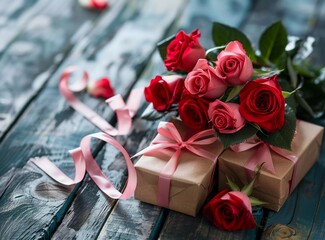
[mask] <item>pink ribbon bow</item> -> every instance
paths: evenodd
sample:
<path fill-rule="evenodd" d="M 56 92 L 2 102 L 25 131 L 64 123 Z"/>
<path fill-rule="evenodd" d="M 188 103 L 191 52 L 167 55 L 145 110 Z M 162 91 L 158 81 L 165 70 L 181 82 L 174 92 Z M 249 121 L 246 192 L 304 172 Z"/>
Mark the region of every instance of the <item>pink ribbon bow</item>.
<path fill-rule="evenodd" d="M 250 159 L 246 162 L 244 166 L 246 173 L 248 179 L 252 179 L 255 173 L 255 169 L 257 165 L 264 163 L 263 168 L 264 169 L 273 174 L 275 174 L 275 171 L 272 159 L 271 151 L 272 151 L 286 159 L 290 160 L 296 165 L 298 158 L 290 152 L 278 147 L 273 146 L 263 141 L 259 140 L 255 140 L 251 139 L 251 140 L 229 147 L 236 152 L 241 152 L 256 148 L 256 151 Z M 292 181 L 290 185 L 290 189 L 295 177 L 295 167 L 294 169 Z"/>
<path fill-rule="evenodd" d="M 86 171 L 96 184 L 105 194 L 114 199 L 126 199 L 131 197 L 134 193 L 137 181 L 136 172 L 132 162 L 128 154 L 122 145 L 121 145 L 112 137 L 105 133 L 96 133 L 85 136 L 81 141 L 80 147 L 69 151 L 70 154 L 74 161 L 75 165 L 75 176 L 74 181 L 67 176 L 58 168 L 46 157 L 36 158 L 32 159 L 31 161 L 56 181 L 64 185 L 73 185 L 81 182 L 84 177 Z M 103 173 L 93 157 L 90 148 L 91 138 L 96 138 L 111 144 L 112 145 L 122 152 L 125 160 L 128 172 L 128 180 L 127 185 L 123 193 L 119 192 L 113 185 L 110 181 Z"/>
<path fill-rule="evenodd" d="M 182 138 L 174 124 L 170 122 L 160 122 L 157 130 L 159 134 L 154 140 L 151 145 L 138 153 L 134 156 L 137 156 L 148 153 L 154 154 L 158 153 L 163 150 L 169 148 L 175 151 L 172 155 L 170 159 L 162 170 L 159 177 L 158 184 L 157 205 L 167 208 L 169 207 L 169 195 L 171 179 L 177 167 L 179 162 L 179 158 L 182 150 L 185 149 L 197 155 L 208 159 L 214 162 L 216 161 L 218 156 L 204 149 L 199 146 L 211 144 L 217 140 L 212 129 L 202 131 L 194 135 L 184 142 Z"/>

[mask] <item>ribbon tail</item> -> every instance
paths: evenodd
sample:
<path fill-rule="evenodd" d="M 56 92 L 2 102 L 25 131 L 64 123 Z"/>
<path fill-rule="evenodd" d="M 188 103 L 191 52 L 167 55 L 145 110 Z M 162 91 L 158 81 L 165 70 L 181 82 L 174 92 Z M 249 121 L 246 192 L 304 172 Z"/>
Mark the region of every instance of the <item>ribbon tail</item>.
<path fill-rule="evenodd" d="M 67 186 L 74 185 L 80 182 L 81 182 L 84 177 L 86 171 L 85 162 L 82 152 L 80 148 L 77 148 L 70 151 L 69 151 L 72 158 L 73 158 L 75 166 L 75 176 L 74 181 L 65 174 L 54 164 L 47 158 L 46 157 L 36 158 L 32 159 L 31 161 L 38 167 L 42 170 L 54 180 L 62 184 Z"/>
<path fill-rule="evenodd" d="M 89 175 L 93 180 L 96 184 L 105 194 L 114 199 L 127 199 L 133 196 L 136 187 L 137 181 L 136 171 L 130 157 L 123 146 L 119 143 L 113 138 L 107 134 L 103 133 L 92 134 L 87 136 L 82 139 L 80 146 L 84 155 L 87 171 Z M 91 139 L 93 137 L 101 140 L 106 142 L 110 144 L 116 148 L 123 154 L 126 164 L 128 172 L 128 179 L 126 187 L 123 193 L 119 192 L 113 185 L 110 181 L 104 174 L 96 162 L 92 155 L 90 148 Z"/>
<path fill-rule="evenodd" d="M 178 149 L 173 155 L 171 159 L 168 161 L 166 165 L 161 172 L 159 178 L 158 182 L 158 186 L 157 205 L 158 205 L 162 207 L 169 208 L 169 199 L 170 191 L 171 179 L 177 167 L 181 150 L 182 149 Z"/>

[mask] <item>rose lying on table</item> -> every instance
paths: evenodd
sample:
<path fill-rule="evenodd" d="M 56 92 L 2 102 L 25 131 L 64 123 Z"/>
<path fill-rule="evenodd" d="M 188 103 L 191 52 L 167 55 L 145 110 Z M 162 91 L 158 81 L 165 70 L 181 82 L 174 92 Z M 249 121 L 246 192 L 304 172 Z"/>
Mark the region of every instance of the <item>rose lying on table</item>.
<path fill-rule="evenodd" d="M 228 184 L 232 191 L 224 190 L 220 192 L 209 201 L 204 208 L 203 211 L 204 216 L 210 221 L 218 228 L 224 230 L 231 231 L 235 231 L 243 229 L 253 229 L 256 225 L 252 212 L 252 206 L 256 206 L 261 205 L 266 203 L 255 198 L 250 196 L 252 193 L 255 181 L 259 174 L 262 166 L 261 164 L 252 181 L 246 185 L 241 189 L 231 180 L 227 178 Z"/>

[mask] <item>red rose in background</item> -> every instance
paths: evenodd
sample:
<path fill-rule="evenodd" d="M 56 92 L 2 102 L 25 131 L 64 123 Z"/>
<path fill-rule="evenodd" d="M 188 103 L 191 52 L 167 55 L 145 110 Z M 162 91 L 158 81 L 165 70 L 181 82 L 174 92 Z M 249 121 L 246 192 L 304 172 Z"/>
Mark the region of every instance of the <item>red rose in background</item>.
<path fill-rule="evenodd" d="M 184 31 L 180 31 L 176 36 L 169 44 L 167 47 L 166 59 L 164 61 L 166 67 L 169 71 L 182 70 L 188 72 L 192 70 L 199 58 L 205 58 L 205 50 L 200 44 L 198 40 L 200 36 L 200 31 L 197 29 L 188 35 Z"/>
<path fill-rule="evenodd" d="M 211 119 L 212 123 L 219 132 L 227 134 L 236 132 L 243 128 L 246 124 L 246 120 L 242 117 L 239 111 L 239 104 L 233 103 L 226 103 L 219 100 L 215 100 L 214 102 L 210 103 L 208 113 L 210 119 Z"/>
<path fill-rule="evenodd" d="M 209 62 L 205 59 L 199 59 L 196 64 L 194 68 L 187 76 L 185 80 L 185 87 L 191 94 L 196 95 L 200 97 L 211 99 L 215 99 L 223 95 L 227 88 L 227 84 L 223 79 L 219 78 L 214 68 L 207 63 Z"/>
<path fill-rule="evenodd" d="M 248 121 L 257 123 L 260 127 L 269 132 L 274 132 L 282 128 L 284 124 L 285 100 L 282 94 L 282 89 L 280 85 L 277 80 L 277 75 L 271 76 L 273 77 L 257 79 L 246 84 L 244 88 L 240 92 L 240 112 L 243 117 Z"/>
<path fill-rule="evenodd" d="M 186 125 L 190 128 L 197 130 L 203 130 L 208 128 L 209 126 L 208 111 L 209 102 L 203 99 L 190 94 L 187 90 L 184 90 L 182 97 L 179 103 L 179 113 L 180 117 L 184 123 Z"/>
<path fill-rule="evenodd" d="M 224 190 L 219 193 L 204 207 L 203 212 L 207 219 L 211 221 L 216 227 L 223 230 L 232 231 L 236 231 L 242 229 L 250 229 L 254 228 L 256 224 L 254 218 L 252 214 L 252 210 L 250 201 L 247 195 L 241 192 L 237 191 L 228 192 L 227 190 Z"/>
<path fill-rule="evenodd" d="M 80 5 L 86 8 L 96 9 L 100 10 L 104 9 L 108 7 L 108 0 L 79 0 Z"/>
<path fill-rule="evenodd" d="M 110 80 L 108 78 L 104 77 L 94 82 L 92 82 L 87 86 L 87 90 L 88 92 L 91 96 L 104 98 L 106 99 L 112 97 L 114 94 L 114 90 L 111 86 L 110 84 Z"/>
<path fill-rule="evenodd" d="M 217 63 L 216 69 L 220 77 L 222 77 L 230 86 L 235 85 L 240 85 L 244 84 L 249 81 L 251 76 L 253 72 L 253 66 L 251 61 L 247 55 L 241 43 L 237 41 L 233 41 L 226 46 L 225 50 L 221 51 L 217 57 Z"/>
<path fill-rule="evenodd" d="M 180 76 L 174 75 L 169 76 L 157 76 L 150 81 L 150 85 L 144 89 L 144 94 L 147 101 L 153 103 L 153 107 L 158 111 L 164 111 L 168 110 L 173 103 L 177 103 L 180 99 L 182 92 L 184 88 L 184 80 Z"/>

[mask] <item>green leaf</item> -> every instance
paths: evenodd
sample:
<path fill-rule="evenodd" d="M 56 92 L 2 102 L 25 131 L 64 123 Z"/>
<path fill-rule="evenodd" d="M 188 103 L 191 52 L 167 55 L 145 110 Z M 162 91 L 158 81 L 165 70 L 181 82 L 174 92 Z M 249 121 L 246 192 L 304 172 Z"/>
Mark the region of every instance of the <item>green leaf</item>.
<path fill-rule="evenodd" d="M 238 144 L 251 137 L 257 133 L 258 131 L 258 130 L 249 124 L 246 124 L 244 128 L 243 128 L 237 132 L 230 134 L 223 134 L 219 132 L 216 129 L 216 132 L 218 136 L 223 144 L 224 148 L 227 148 L 232 145 Z"/>
<path fill-rule="evenodd" d="M 279 59 L 284 52 L 287 44 L 287 33 L 281 21 L 278 21 L 270 26 L 263 32 L 261 37 L 259 41 L 259 48 L 261 52 L 261 54 L 264 58 L 269 60 L 274 63 Z"/>
<path fill-rule="evenodd" d="M 253 62 L 255 60 L 255 56 L 254 51 L 252 47 L 252 45 L 248 38 L 242 32 L 235 28 L 216 22 L 213 23 L 212 32 L 212 37 L 214 42 L 216 46 L 220 46 L 227 45 L 229 42 L 237 40 L 237 41 L 241 42 L 247 54 Z"/>
<path fill-rule="evenodd" d="M 307 101 L 299 94 L 294 95 L 296 96 L 296 99 L 298 103 L 310 116 L 315 117 L 315 114 L 313 110 L 309 104 L 308 105 Z"/>
<path fill-rule="evenodd" d="M 269 203 L 260 200 L 254 197 L 250 196 L 249 198 L 251 203 L 252 208 L 254 206 L 258 206 L 266 204 L 267 204 Z"/>
<path fill-rule="evenodd" d="M 290 92 L 286 91 L 282 91 L 282 96 L 287 99 L 288 98 L 294 94 L 295 92 L 299 90 L 299 88 L 296 88 L 296 89 Z"/>
<path fill-rule="evenodd" d="M 252 179 L 250 183 L 246 184 L 241 190 L 241 192 L 245 193 L 248 197 L 249 196 L 252 194 L 254 185 L 256 180 L 259 175 L 261 170 L 264 163 L 263 163 L 259 165 L 257 170 L 255 174 L 253 179 Z"/>
<path fill-rule="evenodd" d="M 266 70 L 258 69 L 254 69 L 254 71 L 252 77 L 255 78 L 262 78 L 269 77 L 276 74 L 280 74 L 284 69 L 278 70 L 279 69 L 273 70 Z"/>
<path fill-rule="evenodd" d="M 277 132 L 265 134 L 258 132 L 257 135 L 260 139 L 274 146 L 275 146 L 286 149 L 291 150 L 291 143 L 294 136 L 294 133 L 296 129 L 296 115 L 292 108 L 288 105 L 286 105 L 285 114 L 285 119 L 283 127 L 279 130 Z"/>
<path fill-rule="evenodd" d="M 245 85 L 240 85 L 232 87 L 225 101 L 225 102 L 229 102 L 230 101 L 235 97 L 239 95 L 239 93 L 244 86 Z"/>
<path fill-rule="evenodd" d="M 167 52 L 167 47 L 172 40 L 175 39 L 175 35 L 174 35 L 172 36 L 171 36 L 159 42 L 157 45 L 158 50 L 163 61 L 164 60 L 165 60 Z"/>
<path fill-rule="evenodd" d="M 226 176 L 227 180 L 227 183 L 232 191 L 240 191 L 240 189 L 238 185 L 232 180 L 227 177 L 229 176 Z"/>
<path fill-rule="evenodd" d="M 298 83 L 298 80 L 296 71 L 295 71 L 290 58 L 287 58 L 287 67 L 290 79 L 291 85 L 294 88 L 296 88 Z"/>

